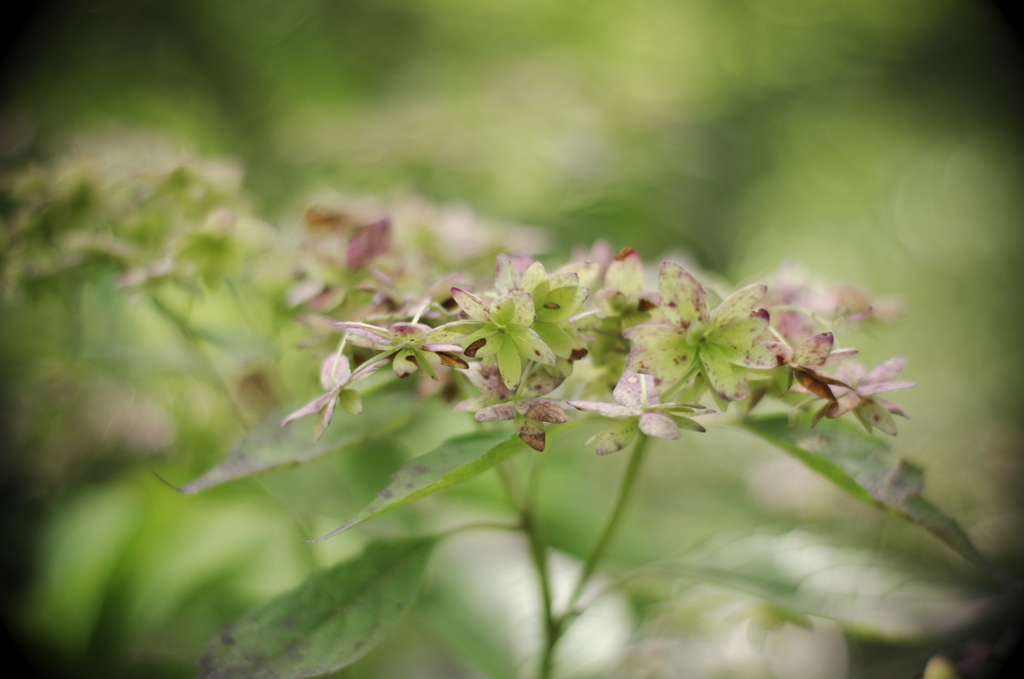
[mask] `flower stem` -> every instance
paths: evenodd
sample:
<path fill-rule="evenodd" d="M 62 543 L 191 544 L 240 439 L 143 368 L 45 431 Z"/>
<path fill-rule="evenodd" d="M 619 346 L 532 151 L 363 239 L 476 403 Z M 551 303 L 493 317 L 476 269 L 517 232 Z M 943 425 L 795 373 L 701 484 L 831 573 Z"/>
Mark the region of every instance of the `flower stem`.
<path fill-rule="evenodd" d="M 562 635 L 578 614 L 575 610 L 575 606 L 597 568 L 609 545 L 622 518 L 632 492 L 645 451 L 648 437 L 640 432 L 634 444 L 618 492 L 615 503 L 600 536 L 588 555 L 575 588 L 562 615 L 558 620 L 558 636 Z"/>

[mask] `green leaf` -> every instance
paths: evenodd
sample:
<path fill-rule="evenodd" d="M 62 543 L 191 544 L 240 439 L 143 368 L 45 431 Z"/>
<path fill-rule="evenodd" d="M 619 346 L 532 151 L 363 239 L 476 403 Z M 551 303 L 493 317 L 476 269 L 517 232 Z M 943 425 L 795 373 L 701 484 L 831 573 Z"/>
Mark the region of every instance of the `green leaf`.
<path fill-rule="evenodd" d="M 328 539 L 368 519 L 476 476 L 504 460 L 526 449 L 527 445 L 517 438 L 510 438 L 507 432 L 492 431 L 488 432 L 475 432 L 450 439 L 434 450 L 412 460 L 400 468 L 393 476 L 394 481 L 379 493 L 377 498 L 368 505 L 351 520 L 330 533 L 310 542 Z"/>
<path fill-rule="evenodd" d="M 317 443 L 311 443 L 313 418 L 302 418 L 282 428 L 280 415 L 269 417 L 247 434 L 235 445 L 227 459 L 203 475 L 178 489 L 184 494 L 194 494 L 214 486 L 243 477 L 281 467 L 304 463 L 328 454 L 366 441 L 401 427 L 411 418 L 416 401 L 414 393 L 400 385 L 391 385 L 387 388 L 365 395 L 365 412 L 357 417 L 335 413 L 335 422 Z"/>
<path fill-rule="evenodd" d="M 807 532 L 794 530 L 777 535 L 764 532 L 731 536 L 722 534 L 683 560 L 665 563 L 666 570 L 683 577 L 712 583 L 767 603 L 756 606 L 755 616 L 770 627 L 771 620 L 800 624 L 807 614 L 833 620 L 850 632 L 866 637 L 905 641 L 932 637 L 950 626 L 963 624 L 979 612 L 979 599 L 966 596 L 964 592 L 948 585 L 923 579 L 920 572 L 882 559 L 876 551 L 857 547 L 834 546 Z M 708 596 L 695 590 L 693 596 Z"/>
<path fill-rule="evenodd" d="M 858 500 L 882 508 L 899 517 L 923 527 L 977 566 L 1002 582 L 1013 585 L 1016 581 L 995 567 L 978 551 L 962 528 L 956 522 L 922 497 L 924 481 L 923 471 L 903 460 L 894 458 L 884 442 L 867 434 L 850 423 L 839 420 L 825 420 L 814 429 L 807 428 L 806 424 L 792 423 L 786 413 L 745 419 L 741 426 L 784 450 Z"/>
<path fill-rule="evenodd" d="M 314 574 L 296 590 L 283 594 L 224 628 L 209 644 L 206 652 L 199 662 L 201 679 L 288 679 L 328 673 L 355 662 L 376 646 L 412 603 L 420 588 L 429 555 L 436 541 L 433 537 L 371 543 L 360 556 Z"/>

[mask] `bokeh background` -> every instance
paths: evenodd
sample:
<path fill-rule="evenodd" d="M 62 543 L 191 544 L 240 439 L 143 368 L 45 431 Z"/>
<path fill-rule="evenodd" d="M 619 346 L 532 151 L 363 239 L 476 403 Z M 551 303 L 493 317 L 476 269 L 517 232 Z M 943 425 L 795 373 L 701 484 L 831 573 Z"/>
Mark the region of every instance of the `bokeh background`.
<path fill-rule="evenodd" d="M 1024 188 L 1024 109 L 1020 47 L 992 4 L 960 0 L 639 0 L 635 2 L 519 0 L 70 0 L 43 3 L 6 52 L 0 107 L 0 166 L 5 176 L 86 149 L 227 159 L 248 210 L 277 225 L 293 224 L 313 194 L 415 197 L 548 231 L 548 252 L 560 259 L 598 238 L 637 249 L 649 264 L 668 252 L 735 282 L 763 278 L 789 259 L 816 276 L 902 299 L 904 320 L 850 338 L 869 367 L 898 353 L 909 360 L 904 376 L 920 385 L 898 399 L 912 415 L 893 444 L 898 454 L 927 469 L 927 495 L 961 522 L 982 550 L 1011 574 L 1024 574 L 1021 405 Z M 155 479 L 153 470 L 182 483 L 222 459 L 237 435 L 226 401 L 191 357 L 182 356 L 173 327 L 116 289 L 111 276 L 81 283 L 72 298 L 51 292 L 0 306 L 0 397 L 3 406 L 1 612 L 16 641 L 49 677 L 185 677 L 218 627 L 318 568 L 357 551 L 367 535 L 344 536 L 319 546 L 298 543 L 358 508 L 409 455 L 467 424 L 438 406 L 367 454 L 347 453 L 272 477 L 245 480 L 193 497 L 179 496 Z M 932 587 L 915 600 L 952 602 L 926 636 L 879 632 L 905 603 L 874 566 L 864 568 L 855 616 L 876 616 L 858 629 L 817 621 L 812 629 L 769 621 L 755 634 L 756 604 L 687 580 L 667 590 L 638 585 L 608 603 L 593 627 L 611 654 L 570 671 L 582 676 L 692 677 L 912 677 L 936 651 L 963 662 L 1013 646 L 1013 604 L 994 583 L 923 533 L 850 501 L 785 458 L 735 433 L 658 450 L 645 474 L 646 489 L 610 559 L 620 570 L 680 552 L 799 548 L 806 571 L 875 559 Z M 517 567 L 515 545 L 461 539 L 439 558 L 422 603 L 389 642 L 339 677 L 515 677 L 526 652 L 497 633 L 481 639 L 479 621 L 514 604 L 467 589 L 460 572 L 493 574 L 498 583 Z M 574 448 L 553 457 L 542 506 L 555 545 L 570 562 L 596 533 L 621 460 L 599 460 Z M 246 366 L 265 360 L 286 367 L 282 399 L 292 403 L 311 393 L 314 361 L 294 349 L 302 332 L 276 322 L 274 303 L 251 301 L 275 346 L 250 346 Z M 368 535 L 428 526 L 427 510 L 457 516 L 502 512 L 495 484 L 485 480 L 382 520 Z M 223 320 L 222 303 L 212 296 L 205 317 Z"/>

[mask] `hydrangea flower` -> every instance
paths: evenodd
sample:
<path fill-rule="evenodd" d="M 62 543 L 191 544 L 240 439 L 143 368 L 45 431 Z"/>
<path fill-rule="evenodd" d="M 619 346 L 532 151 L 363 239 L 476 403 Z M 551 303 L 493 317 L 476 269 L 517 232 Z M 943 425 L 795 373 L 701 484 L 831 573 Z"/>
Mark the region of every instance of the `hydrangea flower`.
<path fill-rule="evenodd" d="M 697 432 L 704 432 L 705 428 L 685 415 L 692 414 L 705 414 L 714 412 L 698 405 L 685 403 L 660 403 L 658 399 L 664 385 L 659 379 L 651 375 L 643 375 L 626 369 L 612 393 L 617 404 L 578 400 L 571 400 L 567 403 L 577 409 L 596 413 L 620 420 L 589 439 L 585 445 L 596 443 L 596 454 L 603 455 L 619 451 L 629 445 L 640 431 L 647 435 L 670 440 L 680 438 L 680 427 Z"/>
<path fill-rule="evenodd" d="M 746 372 L 747 368 L 770 369 L 778 366 L 777 358 L 757 340 L 769 325 L 768 311 L 755 308 L 767 290 L 766 286 L 757 284 L 745 287 L 735 292 L 713 310 L 708 309 L 707 294 L 699 282 L 681 266 L 672 262 L 663 262 L 659 272 L 660 308 L 669 322 L 641 324 L 625 330 L 623 335 L 634 342 L 627 361 L 627 367 L 636 372 L 654 375 L 669 385 L 678 384 L 700 370 L 716 393 L 724 401 L 740 400 L 748 395 Z"/>
<path fill-rule="evenodd" d="M 549 275 L 541 262 L 533 262 L 520 277 L 508 257 L 500 254 L 498 258 L 498 289 L 500 293 L 521 289 L 530 295 L 534 302 L 535 319 L 531 327 L 558 357 L 578 360 L 587 354 L 586 344 L 568 319 L 576 313 L 587 299 L 589 292 L 587 288 L 580 286 L 578 274 L 571 272 L 561 272 Z"/>
<path fill-rule="evenodd" d="M 565 423 L 569 419 L 564 409 L 565 400 L 541 398 L 558 387 L 573 370 L 569 361 L 563 360 L 554 366 L 538 365 L 528 373 L 517 391 L 508 390 L 495 364 L 485 365 L 476 362 L 467 369 L 466 374 L 472 384 L 481 391 L 483 395 L 462 401 L 453 408 L 458 411 L 469 411 L 475 413 L 474 419 L 480 423 L 492 421 L 512 420 L 517 435 L 535 450 L 544 451 L 546 439 L 543 423 Z"/>
<path fill-rule="evenodd" d="M 418 323 L 395 323 L 388 329 L 358 322 L 337 322 L 335 327 L 348 333 L 347 341 L 353 345 L 386 352 L 374 358 L 384 359 L 393 357 L 393 368 L 397 377 L 406 378 L 420 367 L 434 380 L 439 379 L 431 364 L 439 364 L 454 368 L 465 369 L 469 365 L 455 353 L 462 352 L 462 346 L 455 344 L 429 342 L 434 329 L 429 326 Z"/>
<path fill-rule="evenodd" d="M 345 387 L 370 376 L 386 363 L 387 359 L 370 362 L 361 365 L 355 372 L 351 371 L 348 358 L 339 352 L 327 357 L 322 363 L 320 373 L 320 381 L 325 393 L 286 417 L 281 424 L 286 425 L 295 420 L 319 412 L 313 431 L 313 443 L 318 442 L 333 418 L 336 406 L 340 403 L 344 409 L 354 415 L 360 414 L 362 410 L 362 401 L 359 391 Z"/>
<path fill-rule="evenodd" d="M 904 410 L 890 401 L 877 397 L 878 394 L 909 388 L 916 386 L 913 382 L 894 380 L 907 364 L 903 357 L 895 357 L 883 363 L 867 374 L 861 364 L 851 361 L 843 364 L 836 372 L 836 378 L 850 387 L 836 386 L 833 391 L 836 395 L 836 400 L 825 405 L 815 417 L 815 423 L 823 415 L 832 420 L 852 411 L 870 434 L 872 426 L 893 437 L 897 434 L 897 427 L 892 415 L 908 416 Z M 794 385 L 792 391 L 799 393 L 814 393 L 800 386 Z"/>

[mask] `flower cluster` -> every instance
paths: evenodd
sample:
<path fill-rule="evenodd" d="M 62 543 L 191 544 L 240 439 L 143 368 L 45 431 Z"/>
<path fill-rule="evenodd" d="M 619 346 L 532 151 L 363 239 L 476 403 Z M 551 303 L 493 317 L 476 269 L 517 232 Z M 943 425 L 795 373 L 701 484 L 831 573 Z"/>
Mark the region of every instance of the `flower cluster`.
<path fill-rule="evenodd" d="M 517 435 L 537 450 L 545 449 L 545 425 L 566 423 L 573 412 L 591 412 L 615 421 L 591 439 L 600 455 L 624 449 L 640 433 L 666 439 L 679 439 L 682 430 L 704 432 L 697 418 L 717 412 L 700 402 L 709 394 L 719 412 L 738 401 L 741 415 L 769 395 L 802 409 L 822 398 L 812 422 L 853 412 L 865 427 L 896 435 L 892 414 L 906 416 L 901 408 L 876 395 L 914 385 L 893 380 L 904 364 L 903 358 L 892 359 L 870 373 L 849 360 L 857 350 L 835 348 L 835 328 L 873 317 L 867 295 L 856 293 L 857 312 L 790 280 L 780 283 L 781 293 L 756 283 L 729 292 L 705 287 L 692 272 L 675 262 L 664 261 L 656 272 L 657 290 L 648 289 L 647 280 L 655 278 L 631 247 L 613 258 L 602 244 L 578 260 L 549 273 L 544 264 L 527 257 L 497 253 L 493 280 L 478 286 L 470 275 L 448 274 L 424 292 L 401 295 L 392 278 L 408 273 L 401 267 L 392 272 L 370 269 L 376 285 L 360 284 L 355 288 L 374 291 L 368 307 L 335 306 L 347 319 L 320 317 L 320 322 L 345 335 L 340 351 L 370 351 L 353 356 L 365 363 L 357 370 L 323 382 L 328 392 L 287 419 L 319 412 L 324 423 L 353 380 L 367 377 L 390 360 L 395 375 L 404 379 L 419 368 L 432 380 L 452 380 L 452 369 L 466 376 L 456 383 L 479 393 L 460 401 L 454 409 L 473 412 L 477 423 L 511 420 Z M 388 240 L 377 237 L 356 248 L 360 267 L 368 264 L 365 253 L 384 261 L 393 256 Z M 358 230 L 349 245 L 359 241 L 372 224 Z M 800 308 L 799 300 L 813 300 L 813 307 Z"/>

